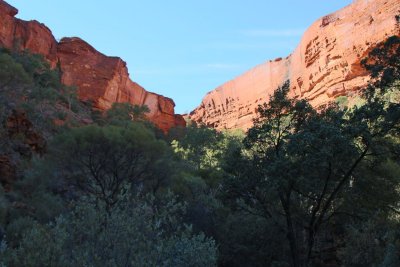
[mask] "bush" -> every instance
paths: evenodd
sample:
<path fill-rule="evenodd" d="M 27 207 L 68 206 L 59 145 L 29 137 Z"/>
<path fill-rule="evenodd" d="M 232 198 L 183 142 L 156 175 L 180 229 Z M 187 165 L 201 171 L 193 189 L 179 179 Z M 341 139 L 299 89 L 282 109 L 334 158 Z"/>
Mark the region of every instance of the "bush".
<path fill-rule="evenodd" d="M 125 127 L 119 126 L 101 126 L 93 125 L 69 130 L 58 136 L 52 142 L 49 155 L 47 159 L 52 162 L 55 175 L 68 186 L 73 186 L 75 195 L 77 190 L 82 193 L 96 196 L 110 207 L 118 201 L 117 197 L 126 183 L 136 187 L 140 187 L 145 190 L 157 190 L 168 178 L 163 175 L 168 172 L 169 165 L 164 163 L 169 160 L 167 146 L 163 141 L 157 140 L 152 132 L 141 125 L 133 123 Z M 157 168 L 165 165 L 165 169 Z"/>
<path fill-rule="evenodd" d="M 117 125 L 124 125 L 130 122 L 135 121 L 146 121 L 146 114 L 150 112 L 149 108 L 145 105 L 141 106 L 137 105 L 133 105 L 129 103 L 113 103 L 112 107 L 106 113 L 105 119 L 107 123 Z"/>
<path fill-rule="evenodd" d="M 215 241 L 200 234 L 193 234 L 189 226 L 183 226 L 180 219 L 185 207 L 176 201 L 171 195 L 161 201 L 149 196 L 144 199 L 127 194 L 121 197 L 123 200 L 109 212 L 105 212 L 104 205 L 91 204 L 84 200 L 78 203 L 72 211 L 66 215 L 58 218 L 55 222 L 44 226 L 36 224 L 25 234 L 18 248 L 7 250 L 6 255 L 7 263 L 13 266 L 215 266 L 217 257 Z"/>
<path fill-rule="evenodd" d="M 22 65 L 14 60 L 12 56 L 8 54 L 4 53 L 0 53 L 0 89 L 2 90 L 11 89 L 12 87 L 30 84 L 32 82 L 31 78 Z"/>
<path fill-rule="evenodd" d="M 370 218 L 370 220 L 365 222 L 348 226 L 346 242 L 344 248 L 340 250 L 339 254 L 343 263 L 347 266 L 368 266 L 391 267 L 400 266 L 400 244 L 399 239 L 400 233 L 398 230 L 399 225 L 390 225 L 391 223 L 385 219 Z"/>

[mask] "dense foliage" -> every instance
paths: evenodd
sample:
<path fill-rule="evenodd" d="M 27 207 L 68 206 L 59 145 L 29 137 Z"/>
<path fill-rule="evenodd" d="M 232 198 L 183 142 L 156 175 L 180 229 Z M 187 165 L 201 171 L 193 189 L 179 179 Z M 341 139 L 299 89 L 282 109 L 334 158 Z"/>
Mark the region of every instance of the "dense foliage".
<path fill-rule="evenodd" d="M 3 122 L 17 109 L 26 110 L 36 132 L 46 137 L 47 145 L 44 152 L 33 151 L 28 158 L 22 155 L 16 144 L 27 142 L 21 136 L 8 136 L 7 122 L 0 127 L 3 135 L 0 157 L 8 156 L 17 169 L 14 181 L 0 186 L 0 265 L 13 266 L 303 266 L 400 266 L 400 112 L 399 95 L 400 67 L 399 60 L 400 38 L 393 37 L 372 51 L 362 63 L 372 74 L 373 78 L 354 107 L 348 107 L 349 100 L 343 96 L 334 103 L 315 109 L 306 100 L 290 99 L 288 82 L 282 85 L 258 111 L 259 117 L 248 132 L 221 132 L 192 124 L 185 128 L 172 129 L 166 137 L 145 120 L 147 108 L 120 103 L 104 114 L 91 112 L 89 106 L 76 100 L 74 89 L 61 86 L 57 70 L 51 70 L 40 58 L 27 54 L 0 53 L 0 94 Z"/>

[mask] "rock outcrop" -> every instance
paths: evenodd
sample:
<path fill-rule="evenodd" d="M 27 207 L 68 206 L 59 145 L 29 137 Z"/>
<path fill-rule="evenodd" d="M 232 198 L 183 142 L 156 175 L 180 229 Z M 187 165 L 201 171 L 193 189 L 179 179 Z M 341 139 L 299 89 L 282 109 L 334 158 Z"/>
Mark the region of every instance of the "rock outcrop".
<path fill-rule="evenodd" d="M 190 113 L 189 118 L 196 122 L 220 129 L 240 128 L 245 130 L 251 127 L 253 118 L 257 116 L 256 112 L 258 105 L 266 102 L 275 89 L 287 80 L 291 82 L 291 96 L 299 98 L 307 98 L 315 107 L 333 100 L 339 96 L 352 96 L 369 81 L 368 73 L 361 67 L 360 62 L 376 45 L 391 36 L 400 34 L 399 18 L 400 10 L 400 2 L 396 0 L 355 0 L 352 4 L 315 22 L 305 33 L 300 43 L 293 53 L 287 57 L 267 62 L 224 84 L 206 95 L 200 106 Z"/>
<path fill-rule="evenodd" d="M 185 126 L 185 122 L 181 116 L 174 113 L 174 103 L 172 99 L 146 91 L 145 89 L 130 79 L 126 64 L 121 58 L 105 56 L 84 41 L 78 38 L 63 38 L 60 42 L 56 41 L 50 30 L 43 24 L 36 21 L 24 21 L 14 17 L 19 11 L 2 0 L 0 0 L 0 46 L 14 50 L 28 50 L 34 53 L 40 54 L 49 62 L 52 67 L 60 67 L 63 83 L 72 86 L 77 86 L 79 98 L 83 101 L 89 101 L 93 103 L 95 108 L 102 110 L 108 109 L 116 102 L 127 102 L 138 105 L 147 105 L 151 111 L 147 114 L 149 120 L 165 132 L 176 126 Z"/>

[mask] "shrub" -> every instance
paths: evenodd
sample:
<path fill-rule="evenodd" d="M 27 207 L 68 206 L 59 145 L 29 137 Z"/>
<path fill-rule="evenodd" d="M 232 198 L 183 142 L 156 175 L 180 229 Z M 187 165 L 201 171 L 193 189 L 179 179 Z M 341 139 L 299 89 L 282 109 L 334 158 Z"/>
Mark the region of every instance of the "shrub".
<path fill-rule="evenodd" d="M 180 217 L 186 207 L 179 203 L 170 195 L 161 202 L 150 196 L 143 198 L 126 194 L 122 197 L 122 201 L 109 212 L 105 212 L 104 205 L 91 204 L 84 200 L 78 203 L 72 211 L 66 215 L 58 218 L 55 222 L 44 226 L 36 224 L 25 234 L 18 248 L 6 250 L 7 262 L 12 266 L 216 266 L 216 246 L 214 241 L 201 234 L 193 234 L 189 226 L 182 226 Z"/>

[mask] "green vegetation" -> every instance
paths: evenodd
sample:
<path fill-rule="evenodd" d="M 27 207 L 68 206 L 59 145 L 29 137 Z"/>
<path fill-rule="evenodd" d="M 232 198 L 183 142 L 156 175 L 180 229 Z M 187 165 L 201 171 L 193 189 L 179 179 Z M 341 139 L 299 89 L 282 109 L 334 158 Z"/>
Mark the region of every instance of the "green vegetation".
<path fill-rule="evenodd" d="M 185 207 L 177 202 L 171 195 L 166 195 L 164 199 L 156 200 L 152 197 L 140 197 L 125 193 L 124 195 L 120 195 L 120 201 L 108 213 L 104 213 L 105 206 L 101 204 L 95 204 L 96 199 L 83 199 L 74 204 L 74 208 L 69 213 L 56 218 L 55 222 L 44 225 L 33 223 L 30 229 L 26 230 L 18 247 L 6 256 L 11 266 L 214 266 L 216 259 L 216 253 L 214 241 L 203 234 L 193 234 L 190 227 L 180 224 L 180 216 L 184 211 Z"/>
<path fill-rule="evenodd" d="M 58 70 L 51 70 L 46 62 L 39 56 L 26 52 L 18 54 L 5 50 L 0 53 L 0 83 L 2 148 L 0 156 L 6 157 L 17 171 L 11 181 L 0 178 L 0 265 L 13 266 L 215 266 L 217 259 L 217 247 L 214 239 L 194 229 L 186 219 L 188 204 L 173 191 L 172 181 L 181 179 L 185 169 L 165 140 L 160 139 L 159 131 L 145 119 L 148 108 L 118 102 L 105 114 L 91 112 L 89 107 L 76 99 L 76 88 L 62 85 Z M 46 138 L 45 153 L 37 153 L 35 139 Z M 7 122 L 14 114 L 17 126 L 10 126 Z M 10 127 L 14 127 L 17 132 L 10 136 Z M 90 125 L 85 127 L 84 122 L 95 121 Z"/>
<path fill-rule="evenodd" d="M 344 96 L 340 96 L 336 98 L 335 101 L 338 105 L 339 107 L 343 109 L 347 107 L 348 107 L 349 104 L 348 97 Z"/>
<path fill-rule="evenodd" d="M 2 144 L 0 156 L 7 156 L 16 169 L 14 180 L 1 179 L 0 196 L 0 266 L 285 266 L 400 266 L 400 105 L 398 99 L 400 80 L 400 38 L 391 38 L 370 54 L 362 63 L 372 73 L 373 79 L 360 98 L 363 104 L 347 107 L 351 100 L 344 96 L 323 109 L 315 110 L 307 101 L 288 98 L 289 82 L 278 88 L 267 103 L 259 107 L 260 116 L 246 134 L 238 132 L 221 132 L 201 126 L 172 129 L 168 136 L 161 135 L 144 117 L 148 109 L 123 103 L 114 105 L 106 114 L 94 113 L 84 104 L 77 102 L 75 88 L 61 86 L 57 70 L 51 70 L 39 57 L 27 54 L 0 53 L 2 120 L 7 120 L 17 108 L 25 111 L 36 133 L 46 138 L 46 149 L 39 154 L 22 135 L 10 136 L 6 124 L 1 124 Z M 29 158 L 20 149 L 32 149 Z M 54 125 L 56 119 L 63 121 L 62 127 Z M 94 122 L 84 126 L 81 120 Z"/>
<path fill-rule="evenodd" d="M 112 122 L 117 123 L 125 121 L 145 121 L 145 113 L 147 113 L 150 111 L 147 106 L 133 106 L 127 103 L 114 103 L 111 109 L 107 111 L 106 118 L 106 120 L 110 121 L 112 124 Z"/>

